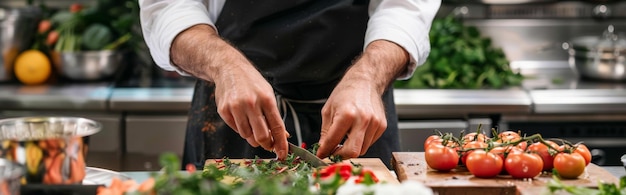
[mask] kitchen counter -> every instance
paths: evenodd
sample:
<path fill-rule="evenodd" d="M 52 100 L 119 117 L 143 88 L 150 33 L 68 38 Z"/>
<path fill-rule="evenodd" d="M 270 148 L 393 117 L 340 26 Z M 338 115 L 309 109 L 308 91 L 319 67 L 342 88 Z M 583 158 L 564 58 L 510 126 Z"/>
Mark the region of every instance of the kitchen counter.
<path fill-rule="evenodd" d="M 88 110 L 106 110 L 108 106 L 108 102 L 112 89 L 108 83 L 90 83 L 86 84 L 56 85 L 44 86 L 23 86 L 16 84 L 8 84 L 0 85 L 0 110 Z"/>
<path fill-rule="evenodd" d="M 622 83 L 599 82 L 580 79 L 574 74 L 567 63 L 562 61 L 553 62 L 514 62 L 511 66 L 519 71 L 527 77 L 522 86 L 508 89 L 449 90 L 427 89 L 394 89 L 397 111 L 400 117 L 447 115 L 498 114 L 560 113 L 564 114 L 579 113 L 626 113 L 626 84 Z M 31 87 L 6 84 L 0 86 L 0 110 L 40 110 L 59 109 L 82 110 L 98 110 L 140 112 L 144 111 L 181 112 L 188 110 L 193 93 L 193 83 L 186 85 L 171 87 L 115 87 L 106 83 L 92 83 L 86 84 L 42 86 Z"/>

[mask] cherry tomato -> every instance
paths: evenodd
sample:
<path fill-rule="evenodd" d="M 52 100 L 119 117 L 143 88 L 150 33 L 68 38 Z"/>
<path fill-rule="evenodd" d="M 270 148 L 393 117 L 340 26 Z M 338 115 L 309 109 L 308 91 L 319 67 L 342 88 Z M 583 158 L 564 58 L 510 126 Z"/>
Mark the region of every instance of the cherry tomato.
<path fill-rule="evenodd" d="M 579 145 L 575 146 L 577 148 L 573 151 L 581 155 L 585 160 L 585 165 L 588 165 L 591 161 L 592 158 L 591 153 L 587 147 L 583 144 L 577 144 Z"/>
<path fill-rule="evenodd" d="M 454 148 L 444 146 L 435 144 L 436 145 L 430 145 L 425 152 L 425 159 L 429 167 L 439 171 L 448 171 L 456 167 L 459 160 L 459 156 Z"/>
<path fill-rule="evenodd" d="M 503 159 L 499 156 L 497 154 L 486 152 L 483 150 L 474 150 L 467 155 L 466 165 L 469 171 L 475 176 L 481 178 L 489 178 L 494 177 L 502 171 L 503 165 Z"/>
<path fill-rule="evenodd" d="M 552 170 L 553 166 L 553 164 L 554 156 L 550 154 L 550 150 L 551 151 L 556 154 L 556 150 L 551 149 L 546 145 L 545 144 L 540 142 L 536 142 L 528 146 L 528 151 L 534 152 L 538 154 L 542 159 L 543 163 L 543 167 L 542 170 L 544 171 L 548 171 Z M 547 143 L 554 148 L 558 148 L 558 144 L 555 143 L 551 141 L 546 141 L 546 143 Z"/>
<path fill-rule="evenodd" d="M 568 153 L 559 153 L 555 156 L 554 161 L 554 169 L 559 173 L 560 177 L 567 179 L 575 179 L 583 173 L 586 166 L 584 157 L 578 153 L 575 152 L 570 154 Z"/>
<path fill-rule="evenodd" d="M 475 132 L 471 132 L 473 133 L 466 134 L 463 138 L 464 143 L 465 142 L 469 142 L 474 141 L 484 142 L 488 139 L 490 139 L 484 134 L 479 134 Z"/>
<path fill-rule="evenodd" d="M 470 141 L 472 142 L 465 143 L 463 147 L 464 150 L 471 149 L 471 150 L 478 149 L 483 149 L 488 147 L 488 144 L 484 142 L 476 141 Z M 461 159 L 463 164 L 467 163 L 466 162 L 467 157 L 471 151 L 461 152 Z"/>
<path fill-rule="evenodd" d="M 513 131 L 506 131 L 499 133 L 498 137 L 499 137 L 498 143 L 499 142 L 504 143 L 509 142 L 513 142 L 521 140 L 521 136 L 517 133 Z"/>
<path fill-rule="evenodd" d="M 359 176 L 355 181 L 355 183 L 363 183 L 365 176 L 366 175 L 370 175 L 370 176 L 375 183 L 378 183 L 379 181 L 379 180 L 373 172 L 372 170 L 366 169 L 364 168 L 359 175 Z"/>
<path fill-rule="evenodd" d="M 541 173 L 543 166 L 543 162 L 540 156 L 536 154 L 528 153 L 509 153 L 506 158 L 504 164 L 505 170 L 514 178 L 533 178 L 537 176 Z"/>
<path fill-rule="evenodd" d="M 514 145 L 522 150 L 526 150 L 528 146 L 528 142 L 521 142 L 516 145 Z"/>
<path fill-rule="evenodd" d="M 489 152 L 495 154 L 499 156 L 503 159 L 505 159 L 506 148 L 501 146 L 496 147 L 492 148 Z"/>

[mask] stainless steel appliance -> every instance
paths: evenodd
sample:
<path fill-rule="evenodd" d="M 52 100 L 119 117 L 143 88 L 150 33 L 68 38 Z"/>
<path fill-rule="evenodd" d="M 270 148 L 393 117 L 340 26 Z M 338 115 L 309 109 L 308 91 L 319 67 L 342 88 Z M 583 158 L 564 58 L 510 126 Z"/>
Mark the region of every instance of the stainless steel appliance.
<path fill-rule="evenodd" d="M 0 82 L 12 80 L 13 76 L 12 67 L 15 59 L 19 53 L 29 47 L 33 40 L 40 15 L 40 13 L 38 9 L 34 7 L 12 8 L 0 7 Z"/>
<path fill-rule="evenodd" d="M 532 101 L 530 113 L 491 113 L 493 126 L 506 130 L 521 130 L 527 133 L 540 133 L 548 137 L 560 137 L 573 142 L 584 141 L 594 154 L 594 162 L 601 165 L 621 165 L 619 157 L 626 152 L 626 87 L 626 83 L 601 81 L 582 78 L 575 72 L 566 48 L 568 42 L 578 37 L 589 36 L 601 36 L 609 25 L 614 25 L 614 33 L 626 33 L 626 11 L 626 1 L 586 0 L 559 1 L 555 0 L 537 1 L 509 1 L 505 3 L 494 1 L 445 1 L 437 16 L 441 17 L 452 14 L 463 19 L 466 24 L 478 27 L 483 35 L 491 38 L 495 46 L 502 48 L 511 62 L 511 66 L 528 77 L 522 86 Z"/>

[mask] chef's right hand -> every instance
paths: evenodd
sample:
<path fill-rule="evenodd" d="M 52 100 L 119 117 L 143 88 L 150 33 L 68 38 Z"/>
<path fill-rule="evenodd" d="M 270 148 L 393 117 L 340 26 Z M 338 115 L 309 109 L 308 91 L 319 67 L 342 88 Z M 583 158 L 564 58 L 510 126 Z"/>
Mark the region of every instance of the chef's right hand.
<path fill-rule="evenodd" d="M 250 63 L 246 64 L 238 65 L 231 64 L 236 67 L 222 73 L 216 81 L 215 100 L 216 100 L 218 112 L 227 124 L 245 139 L 254 147 L 261 146 L 265 149 L 271 151 L 275 151 L 279 159 L 284 159 L 287 154 L 287 134 L 276 104 L 276 100 L 271 86 Z"/>
<path fill-rule="evenodd" d="M 287 133 L 276 104 L 276 100 L 272 87 L 246 58 L 242 53 L 219 37 L 214 29 L 207 25 L 196 25 L 180 33 L 173 41 L 170 54 L 172 60 L 178 67 L 195 76 L 215 83 L 215 97 L 218 113 L 226 123 L 251 145 L 255 147 L 261 146 L 267 150 L 276 152 L 279 159 L 286 159 L 288 147 Z"/>

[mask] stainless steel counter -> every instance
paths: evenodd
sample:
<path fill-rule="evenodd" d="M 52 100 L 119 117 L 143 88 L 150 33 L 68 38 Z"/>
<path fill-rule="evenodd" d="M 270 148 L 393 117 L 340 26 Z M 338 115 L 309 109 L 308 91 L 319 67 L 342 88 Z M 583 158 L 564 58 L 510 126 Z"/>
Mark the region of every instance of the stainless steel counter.
<path fill-rule="evenodd" d="M 109 108 L 114 111 L 185 111 L 189 109 L 193 94 L 193 87 L 186 88 L 119 88 L 113 89 L 109 103 Z"/>
<path fill-rule="evenodd" d="M 107 83 L 91 83 L 89 84 L 61 85 L 39 86 L 0 85 L 0 110 L 106 110 L 108 102 L 112 89 Z"/>

